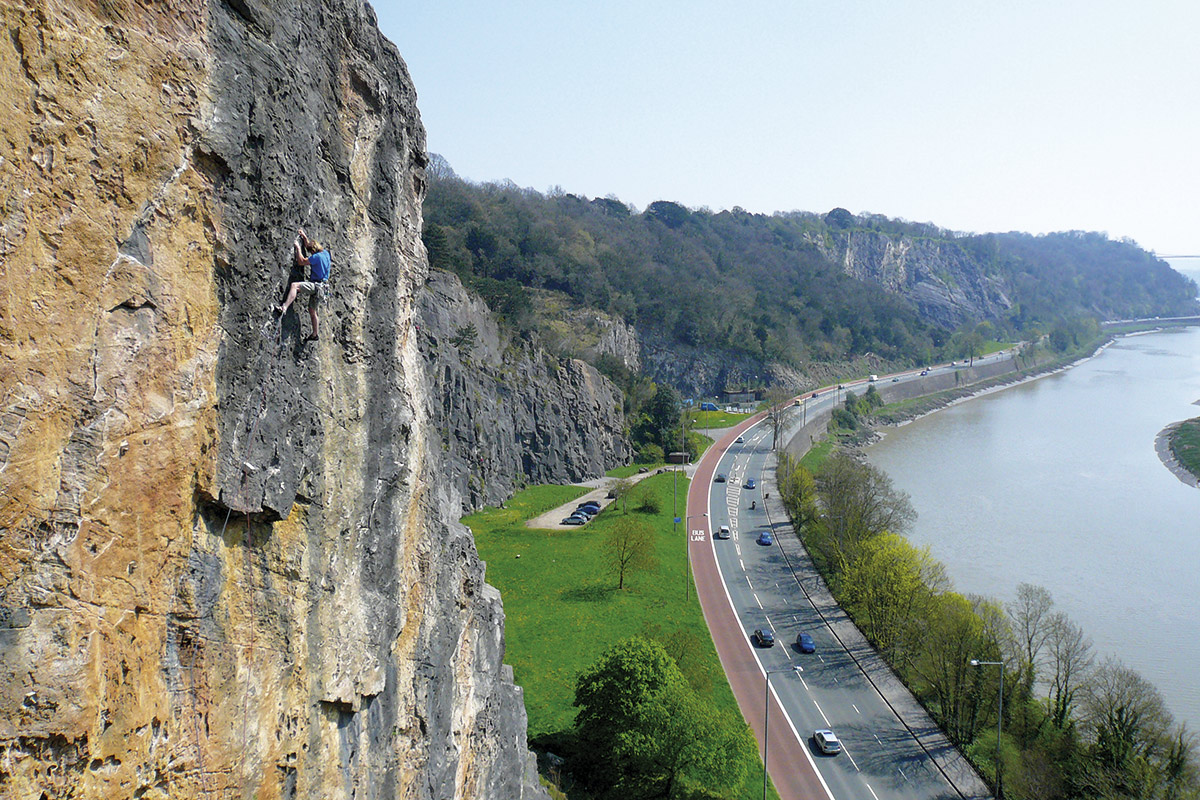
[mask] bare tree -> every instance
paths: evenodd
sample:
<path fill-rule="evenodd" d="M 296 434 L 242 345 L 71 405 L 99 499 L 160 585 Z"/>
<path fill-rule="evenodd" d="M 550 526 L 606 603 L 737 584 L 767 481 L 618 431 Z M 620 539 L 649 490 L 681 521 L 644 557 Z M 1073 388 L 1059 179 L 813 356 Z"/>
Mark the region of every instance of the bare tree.
<path fill-rule="evenodd" d="M 768 404 L 767 415 L 767 420 L 772 432 L 772 449 L 776 448 L 780 443 L 789 414 L 793 407 L 791 391 L 782 386 L 776 385 L 769 388 L 766 392 L 766 399 Z"/>
<path fill-rule="evenodd" d="M 614 521 L 605 541 L 605 551 L 610 568 L 618 578 L 618 589 L 623 589 L 627 573 L 636 570 L 649 570 L 655 566 L 653 532 L 649 524 L 634 517 L 624 516 Z"/>
<path fill-rule="evenodd" d="M 1082 629 L 1062 613 L 1052 613 L 1047 619 L 1047 631 L 1048 665 L 1051 669 L 1049 702 L 1051 718 L 1059 728 L 1063 728 L 1072 715 L 1078 691 L 1094 659 L 1091 640 L 1086 637 Z"/>
<path fill-rule="evenodd" d="M 627 478 L 614 480 L 609 486 L 609 491 L 615 499 L 620 500 L 622 507 L 622 513 L 627 513 L 627 505 L 629 496 L 635 485 L 635 482 Z"/>
<path fill-rule="evenodd" d="M 1160 775 L 1155 775 L 1164 765 L 1164 757 L 1169 751 L 1172 720 L 1158 691 L 1136 672 L 1110 657 L 1093 671 L 1084 689 L 1082 703 L 1086 737 L 1091 743 L 1091 757 L 1086 765 L 1084 780 L 1099 797 L 1145 797 L 1156 796 L 1152 790 Z"/>
<path fill-rule="evenodd" d="M 1017 588 L 1015 600 L 1006 607 L 1011 618 L 1023 661 L 1020 677 L 1027 693 L 1031 691 L 1038 678 L 1038 673 L 1043 661 L 1043 652 L 1050 633 L 1049 619 L 1053 603 L 1051 593 L 1043 587 L 1021 582 Z"/>

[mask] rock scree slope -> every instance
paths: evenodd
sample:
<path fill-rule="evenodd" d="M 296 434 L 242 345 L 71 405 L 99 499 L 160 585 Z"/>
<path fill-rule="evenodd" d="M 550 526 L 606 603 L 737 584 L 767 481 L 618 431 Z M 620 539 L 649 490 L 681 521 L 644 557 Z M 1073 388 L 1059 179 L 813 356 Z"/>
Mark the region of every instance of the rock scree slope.
<path fill-rule="evenodd" d="M 453 463 L 467 418 L 489 409 L 457 398 L 478 365 L 461 365 L 455 380 L 439 382 L 435 339 L 418 347 L 417 319 L 428 273 L 420 235 L 426 152 L 414 89 L 398 51 L 379 34 L 371 8 L 358 0 L 227 1 L 7 0 L 1 4 L 0 94 L 9 110 L 0 126 L 0 718 L 0 795 L 9 798 L 512 798 L 542 796 L 527 747 L 523 697 L 503 659 L 503 611 L 460 517 L 464 507 L 495 499 L 489 482 L 521 461 L 530 478 L 575 477 L 623 459 L 622 445 L 584 446 L 581 437 L 613 430 L 612 387 L 589 368 L 569 365 L 534 376 L 540 395 L 505 397 L 513 408 L 569 395 L 573 426 L 550 436 L 551 417 L 497 411 L 512 447 L 475 440 L 495 455 L 480 487 Z M 301 301 L 276 325 L 267 311 L 287 287 L 291 242 L 299 225 L 331 249 L 334 267 L 317 343 L 303 343 L 309 323 Z M 460 410 L 456 425 L 443 425 L 446 404 Z"/>

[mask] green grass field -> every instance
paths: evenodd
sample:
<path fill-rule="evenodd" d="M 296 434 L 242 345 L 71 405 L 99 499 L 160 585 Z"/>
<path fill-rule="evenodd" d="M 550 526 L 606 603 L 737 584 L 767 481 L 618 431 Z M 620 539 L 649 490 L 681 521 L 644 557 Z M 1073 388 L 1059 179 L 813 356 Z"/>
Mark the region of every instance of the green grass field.
<path fill-rule="evenodd" d="M 525 527 L 523 521 L 583 493 L 578 487 L 539 486 L 525 490 L 506 502 L 506 509 L 489 509 L 462 519 L 473 531 L 480 555 L 487 563 L 486 579 L 501 591 L 506 615 L 506 663 L 512 665 L 517 683 L 524 688 L 531 740 L 572 728 L 576 709 L 572 706 L 576 676 L 613 643 L 638 633 L 687 641 L 692 670 L 712 677 L 710 685 L 701 689 L 717 707 L 738 711 L 705 624 L 693 587 L 689 587 L 690 600 L 685 602 L 686 525 L 672 526 L 672 474 L 650 477 L 638 485 L 653 493 L 661 510 L 657 515 L 635 512 L 631 502 L 628 513 L 650 522 L 655 531 L 657 567 L 653 571 L 633 574 L 621 592 L 606 565 L 603 547 L 606 529 L 621 513 L 618 503 L 613 504 L 585 526 L 564 531 L 535 530 Z M 738 797 L 761 797 L 761 763 L 757 773 L 752 771 Z M 688 480 L 681 475 L 678 488 L 679 514 L 683 516 Z"/>
<path fill-rule="evenodd" d="M 703 431 L 706 427 L 710 429 L 731 427 L 749 418 L 752 414 L 744 414 L 728 413 L 724 411 L 709 411 L 689 410 L 687 414 L 689 430 Z"/>

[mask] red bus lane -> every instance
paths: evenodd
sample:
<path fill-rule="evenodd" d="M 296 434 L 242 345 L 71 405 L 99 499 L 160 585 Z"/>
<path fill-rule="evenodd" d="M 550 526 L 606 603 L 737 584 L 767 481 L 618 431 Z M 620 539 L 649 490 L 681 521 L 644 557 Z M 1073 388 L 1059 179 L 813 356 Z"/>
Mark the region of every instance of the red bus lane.
<path fill-rule="evenodd" d="M 718 462 L 735 439 L 764 417 L 760 413 L 728 432 L 701 458 L 688 492 L 686 516 L 695 524 L 686 526 L 694 582 L 704 616 L 721 662 L 742 714 L 753 731 L 761 749 L 763 740 L 765 676 L 757 660 L 720 575 L 712 545 L 710 517 L 700 515 L 709 513 L 709 492 Z M 785 716 L 772 687 L 770 698 L 770 731 L 768 769 L 771 778 L 782 800 L 807 800 L 831 796 L 816 772 L 805 742 L 799 737 Z M 703 530 L 704 535 L 697 540 L 692 537 L 692 530 Z"/>

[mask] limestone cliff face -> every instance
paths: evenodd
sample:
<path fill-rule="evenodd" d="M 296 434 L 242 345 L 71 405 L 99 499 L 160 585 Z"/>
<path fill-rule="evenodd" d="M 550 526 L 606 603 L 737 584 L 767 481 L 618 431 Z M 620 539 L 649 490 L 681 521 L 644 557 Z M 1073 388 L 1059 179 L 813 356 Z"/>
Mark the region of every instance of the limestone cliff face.
<path fill-rule="evenodd" d="M 442 401 L 427 380 L 413 327 L 427 262 L 419 238 L 425 147 L 412 84 L 396 49 L 379 35 L 370 8 L 357 1 L 145 0 L 6 0 L 0 7 L 7 35 L 0 43 L 0 94 L 9 110 L 0 126 L 0 779 L 3 798 L 257 797 L 386 798 L 515 797 L 541 795 L 530 769 L 521 696 L 503 665 L 502 608 L 458 516 L 464 490 L 446 475 L 436 417 Z M 335 266 L 317 344 L 302 343 L 310 325 L 303 300 L 276 326 L 268 311 L 288 282 L 291 241 L 299 225 L 330 248 Z"/>
<path fill-rule="evenodd" d="M 497 326 L 484 302 L 466 293 L 456 275 L 434 271 L 419 299 L 419 341 L 437 404 L 432 416 L 444 450 L 444 464 L 453 484 L 466 486 L 465 507 L 475 508 L 507 498 L 520 483 L 573 482 L 595 477 L 628 460 L 628 447 L 623 434 L 624 419 L 620 392 L 589 364 L 577 359 L 560 359 L 514 340 Z"/>
<path fill-rule="evenodd" d="M 987 275 L 978 261 L 953 243 L 870 232 L 854 231 L 836 234 L 829 240 L 814 241 L 828 257 L 841 264 L 845 272 L 859 279 L 877 284 L 910 300 L 924 318 L 952 330 L 966 319 L 996 318 L 1013 305 L 1005 290 L 1003 280 Z"/>

